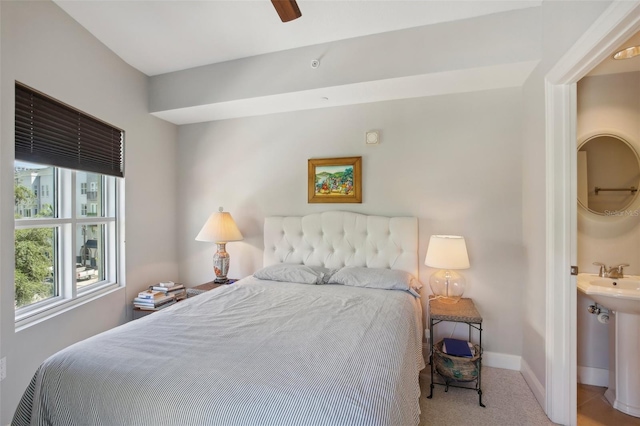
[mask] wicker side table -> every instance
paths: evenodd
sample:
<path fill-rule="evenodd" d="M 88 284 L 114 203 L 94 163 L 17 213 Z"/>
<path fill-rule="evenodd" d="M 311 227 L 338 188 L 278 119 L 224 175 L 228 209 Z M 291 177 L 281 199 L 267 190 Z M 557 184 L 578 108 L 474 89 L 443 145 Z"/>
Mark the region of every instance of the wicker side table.
<path fill-rule="evenodd" d="M 429 300 L 430 351 L 429 364 L 430 362 L 431 378 L 430 393 L 427 398 L 431 399 L 433 395 L 433 390 L 436 384 L 446 386 L 445 392 L 449 386 L 467 389 L 476 390 L 479 397 L 479 406 L 486 407 L 482 402 L 481 378 L 482 344 L 482 319 L 471 298 L 461 298 L 458 303 L 452 304 L 443 303 L 439 300 L 434 298 Z M 434 361 L 434 326 L 444 321 L 449 322 L 466 323 L 469 328 L 469 341 L 472 341 L 472 329 L 478 330 L 478 346 L 479 353 L 477 357 L 473 362 L 477 364 L 477 379 L 475 379 L 475 387 L 461 386 L 451 383 L 452 379 L 448 379 L 443 383 L 434 382 L 434 374 L 435 370 Z"/>

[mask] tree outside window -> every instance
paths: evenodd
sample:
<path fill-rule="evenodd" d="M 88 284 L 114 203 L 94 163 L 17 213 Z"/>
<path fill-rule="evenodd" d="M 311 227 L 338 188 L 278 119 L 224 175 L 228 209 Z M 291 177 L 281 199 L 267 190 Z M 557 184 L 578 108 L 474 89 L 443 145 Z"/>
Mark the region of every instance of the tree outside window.
<path fill-rule="evenodd" d="M 16 308 L 55 296 L 55 287 L 53 281 L 53 243 L 55 228 L 29 228 L 29 229 L 15 229 L 15 304 Z M 26 216 L 30 218 L 31 206 L 35 203 L 36 197 L 35 193 L 25 186 L 18 184 L 14 187 L 16 211 L 29 212 Z M 17 219 L 21 218 L 21 214 L 16 214 Z M 48 209 L 53 208 L 47 204 Z"/>

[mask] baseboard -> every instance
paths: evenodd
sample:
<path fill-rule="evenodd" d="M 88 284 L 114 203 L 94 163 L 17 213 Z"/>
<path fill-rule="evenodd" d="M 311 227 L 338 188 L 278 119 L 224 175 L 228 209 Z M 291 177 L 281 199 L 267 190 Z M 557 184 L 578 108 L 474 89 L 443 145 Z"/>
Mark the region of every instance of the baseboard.
<path fill-rule="evenodd" d="M 578 379 L 578 383 L 602 387 L 609 387 L 609 370 L 607 369 L 596 368 L 592 367 L 578 366 L 577 369 Z"/>
<path fill-rule="evenodd" d="M 517 371 L 521 371 L 521 357 L 514 355 L 500 353 L 484 351 L 482 355 L 482 366 L 505 369 Z M 428 342 L 423 342 L 422 346 L 425 362 L 428 363 L 429 359 L 430 347 Z"/>
<path fill-rule="evenodd" d="M 500 353 L 484 351 L 482 357 L 482 362 L 483 366 L 520 371 L 521 369 L 521 357 L 514 355 Z"/>
<path fill-rule="evenodd" d="M 547 412 L 546 407 L 546 394 L 544 386 L 540 382 L 535 375 L 526 361 L 527 360 L 521 359 L 521 373 L 529 387 L 533 393 L 538 402 L 545 412 Z"/>
<path fill-rule="evenodd" d="M 482 358 L 482 364 L 483 366 L 520 371 L 521 369 L 521 357 L 519 356 L 493 352 L 483 351 Z M 423 355 L 426 363 L 428 363 L 430 350 L 430 346 L 428 341 L 423 341 L 422 345 Z"/>

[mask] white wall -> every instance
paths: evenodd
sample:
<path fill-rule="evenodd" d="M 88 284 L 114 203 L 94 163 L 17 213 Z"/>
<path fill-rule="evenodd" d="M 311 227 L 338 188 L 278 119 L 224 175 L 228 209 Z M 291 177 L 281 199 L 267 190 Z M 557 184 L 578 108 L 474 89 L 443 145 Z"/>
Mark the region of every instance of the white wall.
<path fill-rule="evenodd" d="M 429 236 L 436 233 L 462 234 L 466 237 L 471 265 L 464 273 L 468 286 L 467 296 L 472 297 L 485 320 L 483 341 L 486 351 L 517 355 L 521 353 L 521 304 L 519 279 L 523 266 L 521 208 L 521 93 L 518 88 L 348 106 L 181 126 L 179 132 L 179 192 L 180 276 L 185 285 L 195 285 L 212 280 L 211 260 L 215 245 L 194 241 L 195 237 L 210 213 L 222 206 L 232 214 L 245 237 L 244 241 L 226 245 L 231 257 L 230 277 L 245 277 L 262 266 L 263 218 L 273 215 L 299 215 L 335 209 L 381 215 L 409 215 L 419 217 L 420 241 L 420 279 L 426 286 L 432 270 L 423 265 Z M 307 204 L 307 159 L 341 156 L 363 156 L 363 204 Z M 382 142 L 379 146 L 365 146 L 365 131 L 380 129 Z"/>
<path fill-rule="evenodd" d="M 0 424 L 8 424 L 20 398 L 37 367 L 46 357 L 75 342 L 125 322 L 133 296 L 148 284 L 165 279 L 178 279 L 178 270 L 176 248 L 176 169 L 175 164 L 177 132 L 176 127 L 147 114 L 148 78 L 125 63 L 92 36 L 51 1 L 37 2 L 0 2 L 1 18 L 1 93 L 0 196 L 3 200 L 0 209 L 0 320 L 1 356 L 7 358 L 7 377 L 1 384 L 2 394 Z M 22 331 L 16 333 L 14 327 L 13 288 L 13 196 L 14 118 L 14 80 L 22 82 L 125 130 L 126 264 L 127 287 Z"/>
<path fill-rule="evenodd" d="M 542 6 L 542 26 L 541 30 L 542 54 L 541 62 L 523 86 L 523 121 L 521 141 L 523 145 L 523 178 L 522 182 L 523 238 L 526 265 L 522 272 L 522 284 L 521 293 L 523 308 L 523 347 L 522 351 L 524 376 L 540 402 L 545 407 L 544 392 L 546 377 L 546 249 L 546 207 L 545 110 L 545 75 L 557 62 L 568 49 L 589 27 L 611 2 L 571 2 L 543 1 Z"/>
<path fill-rule="evenodd" d="M 578 82 L 577 125 L 578 142 L 587 137 L 599 132 L 610 132 L 626 138 L 640 153 L 640 72 L 586 77 Z M 601 217 L 580 209 L 578 219 L 578 265 L 581 272 L 598 273 L 598 268 L 592 262 L 601 262 L 609 265 L 623 263 L 631 264 L 624 271 L 628 274 L 640 275 L 640 217 L 631 215 L 620 217 Z M 598 322 L 595 316 L 588 313 L 585 309 L 594 302 L 578 292 L 578 366 L 608 370 L 609 363 L 608 350 L 608 327 Z M 636 205 L 631 207 L 629 211 L 637 209 Z"/>
<path fill-rule="evenodd" d="M 585 77 L 578 84 L 578 106 L 577 134 L 579 142 L 589 135 L 601 132 L 612 132 L 628 139 L 635 149 L 640 153 L 640 72 Z M 598 268 L 591 263 L 598 261 L 608 264 L 629 263 L 629 267 L 625 269 L 628 274 L 640 275 L 640 217 L 628 216 L 619 219 L 615 217 L 603 218 L 581 210 L 578 219 L 578 265 L 581 271 L 598 273 Z"/>

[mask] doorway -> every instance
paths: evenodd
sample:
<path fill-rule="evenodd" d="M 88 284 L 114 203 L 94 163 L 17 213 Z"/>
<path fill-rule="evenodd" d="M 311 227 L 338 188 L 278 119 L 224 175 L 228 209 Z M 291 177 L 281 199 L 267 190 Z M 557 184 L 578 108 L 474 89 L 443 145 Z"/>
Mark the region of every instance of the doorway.
<path fill-rule="evenodd" d="M 576 331 L 577 301 L 575 276 L 570 276 L 570 267 L 577 264 L 577 203 L 576 114 L 576 83 L 621 44 L 640 29 L 640 2 L 614 2 L 581 38 L 574 45 L 547 75 L 545 80 L 546 102 L 546 151 L 547 205 L 546 302 L 546 413 L 556 423 L 577 425 L 577 358 Z"/>

